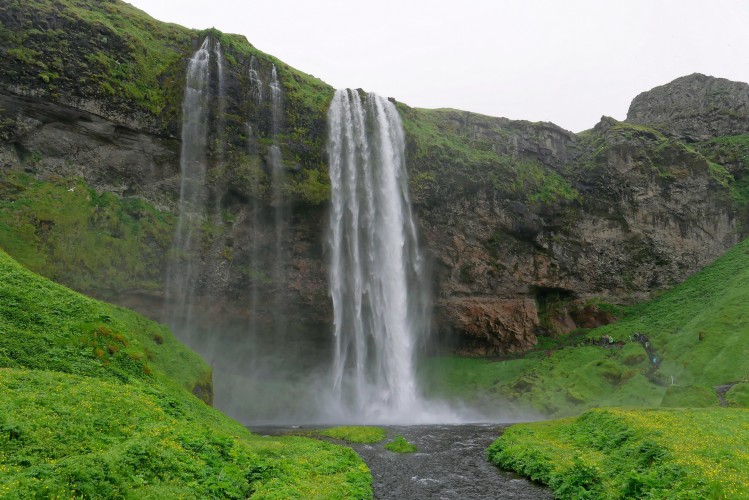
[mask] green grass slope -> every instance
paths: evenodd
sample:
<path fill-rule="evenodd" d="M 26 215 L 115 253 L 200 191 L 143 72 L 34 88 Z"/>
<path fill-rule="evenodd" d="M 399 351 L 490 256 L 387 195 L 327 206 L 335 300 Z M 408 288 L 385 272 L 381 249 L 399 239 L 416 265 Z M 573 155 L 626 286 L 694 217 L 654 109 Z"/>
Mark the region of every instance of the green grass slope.
<path fill-rule="evenodd" d="M 166 328 L 128 310 L 94 300 L 40 277 L 23 268 L 4 253 L 0 252 L 0 363 L 2 367 L 52 371 L 97 378 L 122 383 L 139 382 L 174 386 L 199 393 L 210 388 L 211 373 L 209 367 L 195 354 L 178 342 Z"/>
<path fill-rule="evenodd" d="M 748 498 L 749 492 L 749 410 L 717 408 L 711 409 L 632 410 L 616 409 L 593 409 L 576 418 L 517 425 L 510 428 L 488 449 L 488 457 L 493 463 L 549 485 L 558 499 L 611 498 Z"/>
<path fill-rule="evenodd" d="M 95 498 L 291 498 L 370 498 L 371 475 L 361 459 L 350 449 L 304 438 L 271 438 L 256 436 L 187 392 L 210 398 L 210 370 L 205 363 L 179 343 L 167 329 L 130 311 L 90 299 L 33 274 L 0 251 L 0 477 L 0 498 L 90 497 Z"/>
<path fill-rule="evenodd" d="M 595 339 L 608 334 L 619 340 L 628 340 L 636 331 L 647 334 L 660 359 L 660 366 L 654 372 L 641 344 L 629 341 L 621 348 L 604 348 L 583 343 L 584 337 L 559 340 L 558 346 L 549 345 L 520 359 L 495 361 L 447 358 L 433 361 L 429 371 L 433 393 L 469 399 L 489 398 L 494 401 L 503 400 L 553 416 L 572 415 L 595 406 L 710 406 L 719 404 L 714 386 L 746 381 L 749 376 L 749 311 L 749 240 L 745 240 L 712 264 L 655 300 L 631 308 L 623 319 L 616 323 L 589 332 L 586 336 Z M 744 406 L 745 398 L 740 396 L 737 388 L 736 397 L 727 398 L 728 404 Z"/>

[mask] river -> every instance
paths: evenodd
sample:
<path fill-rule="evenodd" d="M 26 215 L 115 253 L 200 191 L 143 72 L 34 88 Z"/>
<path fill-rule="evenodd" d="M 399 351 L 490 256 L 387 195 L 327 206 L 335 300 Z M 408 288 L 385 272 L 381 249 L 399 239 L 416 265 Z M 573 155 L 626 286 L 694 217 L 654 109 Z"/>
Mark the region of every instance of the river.
<path fill-rule="evenodd" d="M 349 444 L 366 462 L 372 473 L 375 499 L 530 499 L 552 499 L 553 495 L 548 489 L 520 477 L 513 473 L 500 470 L 486 460 L 486 449 L 503 431 L 508 426 L 501 424 L 466 424 L 454 425 L 384 426 L 388 434 L 388 440 L 375 444 Z M 401 435 L 417 447 L 418 452 L 407 454 L 397 454 L 384 449 L 384 444 L 397 435 Z M 273 427 L 249 428 L 256 434 L 304 434 L 305 428 L 291 428 Z"/>

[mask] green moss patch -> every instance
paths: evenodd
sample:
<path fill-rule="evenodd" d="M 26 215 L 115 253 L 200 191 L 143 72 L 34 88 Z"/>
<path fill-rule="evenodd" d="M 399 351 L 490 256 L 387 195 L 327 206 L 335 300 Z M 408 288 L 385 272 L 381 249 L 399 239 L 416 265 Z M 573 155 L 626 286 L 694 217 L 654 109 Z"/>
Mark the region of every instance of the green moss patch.
<path fill-rule="evenodd" d="M 4 396 L 0 401 L 0 496 L 12 495 L 48 497 L 61 496 L 108 498 L 135 496 L 139 498 L 245 498 L 251 495 L 261 498 L 366 498 L 371 496 L 369 471 L 353 450 L 305 438 L 270 438 L 251 435 L 247 430 L 194 398 L 141 383 L 125 384 L 55 372 L 0 369 L 0 390 Z"/>
<path fill-rule="evenodd" d="M 700 386 L 669 386 L 666 391 L 660 406 L 665 407 L 700 408 L 714 406 L 718 405 L 718 399 L 716 391 L 712 387 Z"/>
<path fill-rule="evenodd" d="M 45 279 L 21 267 L 6 254 L 0 251 L 0 325 L 0 366 L 61 372 L 125 383 L 138 381 L 171 384 L 190 390 L 199 385 L 210 385 L 211 369 L 195 354 L 178 342 L 167 328 L 125 309 L 91 299 Z"/>
<path fill-rule="evenodd" d="M 388 450 L 395 453 L 412 453 L 417 451 L 416 446 L 410 443 L 402 436 L 396 436 L 392 441 L 387 443 L 384 447 Z"/>
<path fill-rule="evenodd" d="M 569 181 L 558 172 L 534 159 L 520 159 L 497 151 L 498 144 L 509 144 L 513 137 L 529 134 L 528 130 L 519 130 L 513 123 L 494 118 L 456 110 L 442 109 L 431 110 L 411 108 L 403 104 L 398 104 L 408 141 L 409 164 L 413 172 L 411 186 L 417 200 L 441 193 L 470 193 L 489 186 L 506 196 L 533 204 L 546 204 L 569 203 L 579 199 L 579 194 Z M 470 127 L 460 125 L 467 121 L 476 122 L 496 136 L 496 140 L 477 138 Z M 529 131 L 533 133 L 531 124 L 527 124 Z"/>
<path fill-rule="evenodd" d="M 353 443 L 364 443 L 368 444 L 380 442 L 385 439 L 386 433 L 384 429 L 378 427 L 364 426 L 340 426 L 320 431 L 320 435 Z"/>
<path fill-rule="evenodd" d="M 24 49 L 8 52 L 10 64 L 4 65 L 0 73 L 5 81 L 18 81 L 27 87 L 44 87 L 53 95 L 62 90 L 89 97 L 99 97 L 132 103 L 142 110 L 158 116 L 173 108 L 178 108 L 177 100 L 182 94 L 170 90 L 176 75 L 182 71 L 184 53 L 190 49 L 194 32 L 182 27 L 157 21 L 141 11 L 122 1 L 109 1 L 96 4 L 85 0 L 10 0 L 3 8 L 9 14 L 3 17 L 5 23 L 0 29 L 0 36 L 13 45 Z"/>
<path fill-rule="evenodd" d="M 749 493 L 749 410 L 711 409 L 650 410 L 598 409 L 588 411 L 576 418 L 511 426 L 488 450 L 488 459 L 501 467 L 513 470 L 536 481 L 549 485 L 558 499 L 606 498 L 745 498 Z"/>

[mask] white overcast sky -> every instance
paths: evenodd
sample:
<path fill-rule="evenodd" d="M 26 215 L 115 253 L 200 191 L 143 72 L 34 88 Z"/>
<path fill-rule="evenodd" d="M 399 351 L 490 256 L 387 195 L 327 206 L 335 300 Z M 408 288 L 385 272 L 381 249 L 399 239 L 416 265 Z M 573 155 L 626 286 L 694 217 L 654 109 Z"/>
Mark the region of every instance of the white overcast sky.
<path fill-rule="evenodd" d="M 593 127 L 603 114 L 624 120 L 630 102 L 638 93 L 693 72 L 749 82 L 749 0 L 377 0 L 126 0 L 158 19 L 198 29 L 213 27 L 225 32 L 244 34 L 255 47 L 336 87 L 360 88 L 393 97 L 412 106 L 429 108 L 448 107 L 515 119 L 552 122 L 575 132 Z"/>

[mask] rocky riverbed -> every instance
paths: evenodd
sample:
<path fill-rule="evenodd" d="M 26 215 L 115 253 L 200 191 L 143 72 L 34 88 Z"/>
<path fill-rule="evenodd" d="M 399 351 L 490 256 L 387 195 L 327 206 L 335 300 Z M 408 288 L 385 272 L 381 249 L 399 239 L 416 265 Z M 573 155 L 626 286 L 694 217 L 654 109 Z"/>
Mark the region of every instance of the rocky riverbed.
<path fill-rule="evenodd" d="M 386 426 L 389 441 L 395 436 L 402 436 L 417 447 L 417 452 L 408 454 L 394 453 L 383 448 L 386 441 L 374 444 L 349 444 L 365 460 L 372 473 L 375 499 L 483 499 L 492 498 L 515 499 L 550 499 L 554 497 L 549 490 L 511 473 L 500 470 L 486 460 L 485 451 L 489 444 L 501 434 L 506 426 L 502 424 L 467 424 L 453 425 Z M 250 428 L 254 433 L 271 435 L 306 433 L 303 428 L 272 428 Z"/>

